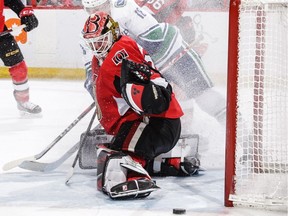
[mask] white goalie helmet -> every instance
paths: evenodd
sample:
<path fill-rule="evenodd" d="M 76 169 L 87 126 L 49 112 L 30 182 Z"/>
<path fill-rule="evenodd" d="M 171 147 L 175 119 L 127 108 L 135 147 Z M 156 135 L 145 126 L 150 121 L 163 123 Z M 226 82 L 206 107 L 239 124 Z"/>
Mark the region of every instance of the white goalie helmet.
<path fill-rule="evenodd" d="M 82 5 L 83 5 L 86 12 L 90 15 L 96 12 L 97 11 L 101 11 L 110 12 L 107 10 L 110 10 L 110 0 L 82 0 Z"/>

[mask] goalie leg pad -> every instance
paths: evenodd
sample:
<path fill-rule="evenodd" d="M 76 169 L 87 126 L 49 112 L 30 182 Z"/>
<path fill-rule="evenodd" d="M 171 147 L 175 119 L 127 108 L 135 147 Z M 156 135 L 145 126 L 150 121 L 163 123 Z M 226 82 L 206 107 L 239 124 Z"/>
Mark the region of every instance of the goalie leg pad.
<path fill-rule="evenodd" d="M 198 158 L 194 157 L 184 157 L 183 161 L 180 161 L 183 159 L 179 158 L 166 158 L 161 160 L 163 160 L 160 165 L 160 171 L 156 172 L 153 171 L 151 165 L 153 164 L 149 164 L 150 174 L 153 176 L 182 176 L 180 177 L 197 175 L 199 173 L 200 167 L 200 161 Z"/>
<path fill-rule="evenodd" d="M 119 154 L 120 152 L 112 150 L 108 148 L 104 145 L 98 145 L 97 148 L 97 189 L 100 191 L 106 192 L 103 189 L 105 182 L 105 175 L 107 163 L 110 159 L 110 157 L 114 154 Z M 127 173 L 124 173 L 126 177 Z"/>
<path fill-rule="evenodd" d="M 149 173 L 154 176 L 189 176 L 198 174 L 200 167 L 200 163 L 198 151 L 199 141 L 199 134 L 184 134 L 186 135 L 181 135 L 179 140 L 172 150 L 164 154 L 162 154 L 155 158 L 153 162 L 149 164 Z"/>
<path fill-rule="evenodd" d="M 149 196 L 151 192 L 155 191 L 155 190 L 159 189 L 155 182 L 146 178 L 142 178 L 142 179 L 133 180 L 124 182 L 115 186 L 111 188 L 109 195 L 112 199 L 124 199 L 143 198 Z"/>
<path fill-rule="evenodd" d="M 97 186 L 98 190 L 102 190 L 105 194 L 109 195 L 113 199 L 127 199 L 143 197 L 147 196 L 158 188 L 151 178 L 148 173 L 141 165 L 141 164 L 133 160 L 130 156 L 125 154 L 121 152 L 114 151 L 100 145 L 97 150 L 98 159 L 97 178 Z M 135 172 L 133 180 L 128 179 L 128 173 Z M 139 178 L 135 178 L 135 174 L 139 176 Z"/>

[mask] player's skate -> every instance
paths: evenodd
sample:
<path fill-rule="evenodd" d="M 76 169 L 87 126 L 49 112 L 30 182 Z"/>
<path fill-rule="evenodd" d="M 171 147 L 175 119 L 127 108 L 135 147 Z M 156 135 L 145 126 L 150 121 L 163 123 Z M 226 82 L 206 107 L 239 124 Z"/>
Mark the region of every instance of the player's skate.
<path fill-rule="evenodd" d="M 21 114 L 22 115 L 40 115 L 40 114 L 42 111 L 41 107 L 38 105 L 36 105 L 28 101 L 26 102 L 22 102 L 24 103 L 17 102 L 17 107 Z"/>
<path fill-rule="evenodd" d="M 14 93 L 14 97 L 17 103 L 17 107 L 20 112 L 21 115 L 24 116 L 41 116 L 41 114 L 42 110 L 40 106 L 32 103 L 32 102 L 29 101 L 29 87 L 28 89 L 19 91 L 20 90 L 14 90 L 13 95 Z"/>

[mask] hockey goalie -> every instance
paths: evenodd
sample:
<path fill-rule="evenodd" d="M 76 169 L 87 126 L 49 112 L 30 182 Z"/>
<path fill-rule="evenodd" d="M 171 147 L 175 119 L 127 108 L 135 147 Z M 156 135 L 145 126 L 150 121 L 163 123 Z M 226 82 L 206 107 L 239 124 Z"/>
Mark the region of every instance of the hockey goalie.
<path fill-rule="evenodd" d="M 107 13 L 99 11 L 89 16 L 82 31 L 84 40 L 93 52 L 92 67 L 93 71 L 96 106 L 98 119 L 103 128 L 105 133 L 114 137 L 111 142 L 101 145 L 97 145 L 97 188 L 114 199 L 138 198 L 145 197 L 159 188 L 150 176 L 155 170 L 158 174 L 164 171 L 168 175 L 190 175 L 193 171 L 189 157 L 171 157 L 160 164 L 159 169 L 154 168 L 153 161 L 163 154 L 168 154 L 176 145 L 179 139 L 181 131 L 181 124 L 180 117 L 184 114 L 175 97 L 171 86 L 156 69 L 148 53 L 130 37 L 119 34 L 119 25 Z M 84 144 L 82 150 L 82 158 L 85 154 L 85 146 Z M 96 135 L 100 131 L 93 131 Z"/>

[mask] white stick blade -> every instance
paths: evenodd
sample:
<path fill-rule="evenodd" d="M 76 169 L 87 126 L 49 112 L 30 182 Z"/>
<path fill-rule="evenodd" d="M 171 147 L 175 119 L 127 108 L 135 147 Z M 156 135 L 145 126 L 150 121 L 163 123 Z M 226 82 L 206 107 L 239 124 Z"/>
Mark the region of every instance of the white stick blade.
<path fill-rule="evenodd" d="M 14 168 L 18 166 L 23 162 L 27 160 L 32 161 L 30 160 L 34 160 L 37 159 L 33 156 L 31 156 L 23 158 L 8 162 L 9 163 L 4 164 L 2 168 L 4 170 L 2 171 L 7 171 Z"/>

